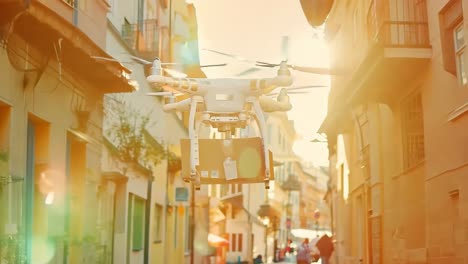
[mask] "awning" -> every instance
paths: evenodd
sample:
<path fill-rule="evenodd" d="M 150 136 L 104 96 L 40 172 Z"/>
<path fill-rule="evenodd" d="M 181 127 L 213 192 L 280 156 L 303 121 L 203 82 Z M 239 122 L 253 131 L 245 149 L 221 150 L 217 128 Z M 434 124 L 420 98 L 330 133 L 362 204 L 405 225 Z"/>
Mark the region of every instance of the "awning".
<path fill-rule="evenodd" d="M 208 240 L 209 244 L 213 245 L 214 246 L 228 245 L 229 243 L 230 242 L 226 239 L 220 236 L 210 233 L 208 235 Z"/>
<path fill-rule="evenodd" d="M 330 236 L 331 236 L 331 232 L 327 229 L 316 229 L 318 230 L 312 229 L 291 229 L 291 233 L 294 237 L 301 238 L 307 238 L 311 239 L 316 237 L 319 236 L 326 234 Z"/>
<path fill-rule="evenodd" d="M 136 89 L 135 84 L 129 77 L 131 71 L 115 60 L 92 40 L 78 28 L 49 8 L 45 4 L 40 1 L 31 1 L 27 7 L 21 6 L 19 1 L 17 2 L 13 1 L 12 7 L 5 10 L 1 10 L 4 6 L 0 4 L 0 17 L 5 15 L 5 12 L 12 11 L 14 6 L 24 8 L 18 14 L 13 22 L 12 34 L 18 35 L 30 45 L 34 47 L 44 56 L 49 56 L 55 60 L 57 56 L 61 56 L 62 68 L 73 74 L 73 78 L 81 78 L 103 93 L 116 92 L 131 92 Z M 56 56 L 54 48 L 54 42 L 57 46 L 60 39 L 60 54 Z M 94 56 L 107 58 L 110 60 L 96 60 L 91 57 Z M 14 41 L 9 41 L 8 45 L 15 45 Z M 1 23 L 9 22 L 2 19 Z"/>

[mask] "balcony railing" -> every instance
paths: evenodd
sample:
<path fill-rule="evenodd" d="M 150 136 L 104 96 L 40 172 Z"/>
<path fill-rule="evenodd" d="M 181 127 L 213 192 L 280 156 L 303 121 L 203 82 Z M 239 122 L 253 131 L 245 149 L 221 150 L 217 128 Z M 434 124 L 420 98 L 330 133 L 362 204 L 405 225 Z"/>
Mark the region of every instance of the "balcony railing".
<path fill-rule="evenodd" d="M 159 36 L 158 23 L 156 19 L 148 19 L 136 24 L 131 24 L 127 23 L 122 26 L 122 37 L 129 46 L 136 51 L 140 53 L 140 55 L 148 55 L 153 56 L 158 53 L 159 49 Z"/>
<path fill-rule="evenodd" d="M 242 189 L 242 184 L 225 184 L 221 186 L 221 195 L 222 199 L 224 197 L 236 195 L 241 195 L 243 194 Z"/>
<path fill-rule="evenodd" d="M 367 16 L 368 36 L 370 41 L 377 41 L 385 46 L 404 47 L 427 47 L 430 45 L 429 40 L 429 35 L 427 17 L 427 9 L 426 0 L 372 0 Z"/>

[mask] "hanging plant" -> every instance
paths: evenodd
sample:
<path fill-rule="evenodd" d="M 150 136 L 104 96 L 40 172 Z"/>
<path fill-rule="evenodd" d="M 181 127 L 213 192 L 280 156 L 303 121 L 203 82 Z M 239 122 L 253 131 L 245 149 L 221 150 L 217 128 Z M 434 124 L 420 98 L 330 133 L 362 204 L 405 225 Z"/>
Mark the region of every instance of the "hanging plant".
<path fill-rule="evenodd" d="M 172 152 L 168 152 L 167 158 L 168 162 L 168 171 L 174 173 L 180 171 L 182 168 L 181 160 L 179 156 Z"/>

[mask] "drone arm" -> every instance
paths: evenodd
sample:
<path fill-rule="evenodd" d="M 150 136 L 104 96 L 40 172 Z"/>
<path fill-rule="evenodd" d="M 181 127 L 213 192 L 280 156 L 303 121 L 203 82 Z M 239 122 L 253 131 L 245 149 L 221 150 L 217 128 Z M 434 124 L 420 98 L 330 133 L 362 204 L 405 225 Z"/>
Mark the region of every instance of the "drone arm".
<path fill-rule="evenodd" d="M 163 109 L 165 112 L 176 111 L 186 111 L 190 108 L 191 99 L 189 98 L 174 103 L 170 103 L 163 105 Z"/>
<path fill-rule="evenodd" d="M 200 187 L 200 176 L 197 172 L 197 167 L 199 164 L 199 150 L 198 133 L 199 127 L 201 123 L 201 120 L 195 120 L 195 117 L 198 103 L 201 103 L 203 100 L 197 96 L 189 99 L 190 101 L 189 124 L 189 128 L 190 146 L 190 177 L 194 183 L 196 189 L 198 190 Z"/>
<path fill-rule="evenodd" d="M 283 112 L 288 111 L 292 109 L 292 105 L 289 101 L 289 97 L 287 97 L 280 101 L 277 101 L 267 97 L 268 96 L 260 96 L 259 99 L 259 103 L 261 107 L 264 112 L 272 112 L 281 111 Z"/>
<path fill-rule="evenodd" d="M 147 77 L 147 81 L 150 83 L 153 83 L 161 85 L 167 85 L 176 90 L 179 92 L 184 93 L 192 94 L 198 91 L 198 83 L 192 80 L 185 78 L 177 78 L 179 79 L 158 75 L 152 75 Z"/>
<path fill-rule="evenodd" d="M 273 78 L 266 79 L 267 81 L 267 85 L 270 86 L 272 85 L 277 86 L 290 86 L 293 82 L 292 77 L 289 75 L 278 75 L 277 77 Z"/>
<path fill-rule="evenodd" d="M 290 86 L 291 85 L 293 81 L 291 76 L 287 75 L 278 75 L 277 77 L 273 78 L 269 78 L 261 79 L 257 80 L 256 87 L 260 89 L 261 89 L 263 94 L 267 94 L 271 92 L 278 87 Z"/>

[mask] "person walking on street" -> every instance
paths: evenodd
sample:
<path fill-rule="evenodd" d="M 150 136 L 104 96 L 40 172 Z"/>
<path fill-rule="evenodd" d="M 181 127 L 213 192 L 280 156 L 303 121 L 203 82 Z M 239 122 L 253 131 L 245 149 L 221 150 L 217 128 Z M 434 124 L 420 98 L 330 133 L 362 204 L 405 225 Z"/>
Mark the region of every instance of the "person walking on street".
<path fill-rule="evenodd" d="M 325 234 L 324 236 L 323 236 L 317 241 L 316 246 L 320 252 L 320 256 L 321 262 L 323 264 L 329 264 L 329 261 L 332 254 L 334 250 L 334 246 L 331 237 Z"/>
<path fill-rule="evenodd" d="M 253 261 L 254 264 L 262 264 L 264 263 L 262 257 L 263 256 L 259 254 Z"/>
<path fill-rule="evenodd" d="M 311 262 L 311 251 L 309 245 L 309 240 L 307 237 L 303 242 L 298 248 L 297 250 L 297 254 L 296 258 L 297 260 L 297 264 L 310 264 Z"/>

